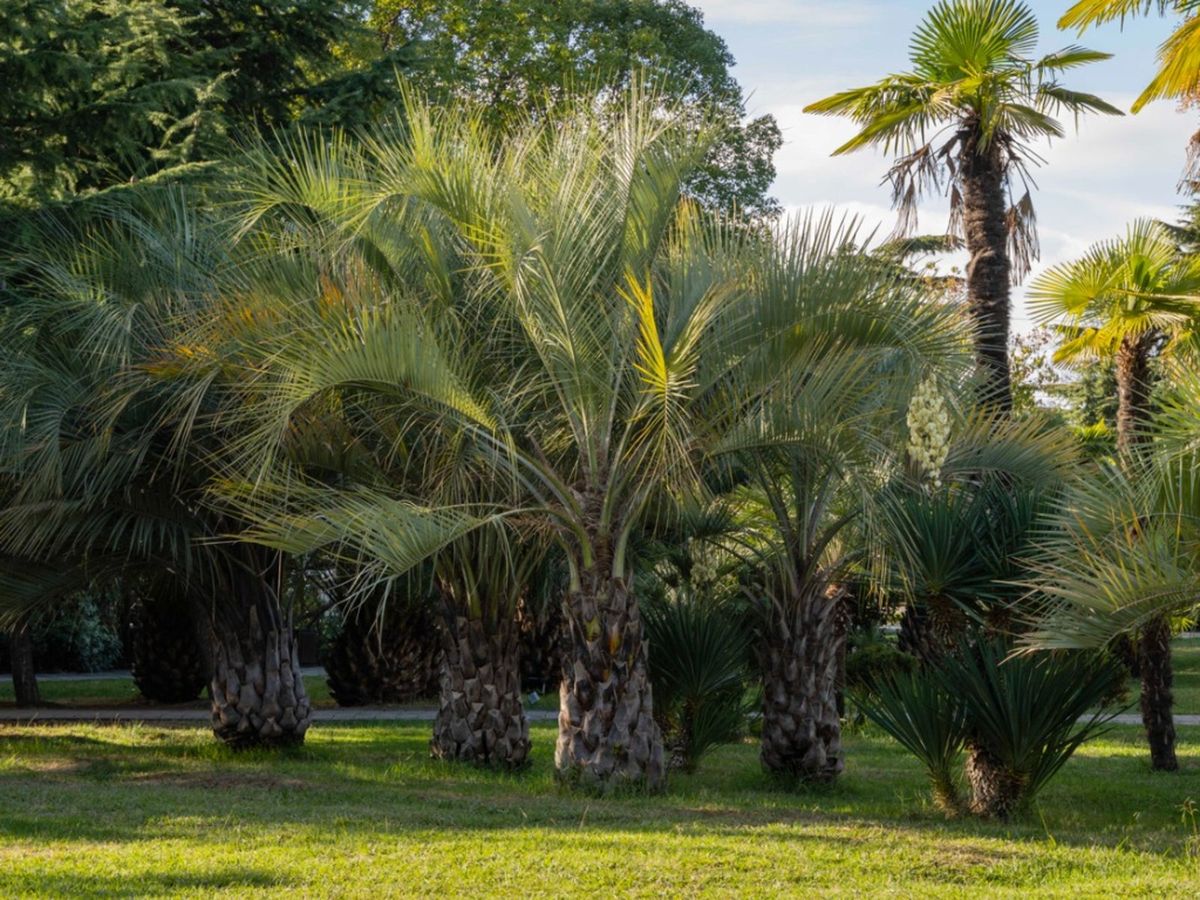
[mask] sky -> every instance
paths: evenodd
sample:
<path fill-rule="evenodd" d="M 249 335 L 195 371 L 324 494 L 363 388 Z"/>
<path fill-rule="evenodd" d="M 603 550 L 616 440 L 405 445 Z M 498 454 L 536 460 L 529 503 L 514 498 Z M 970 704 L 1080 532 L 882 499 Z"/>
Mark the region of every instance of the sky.
<path fill-rule="evenodd" d="M 908 39 L 933 2 L 926 0 L 688 0 L 704 13 L 706 25 L 725 40 L 737 62 L 733 72 L 748 94 L 751 115 L 774 114 L 786 141 L 776 156 L 777 177 L 772 191 L 788 211 L 833 206 L 861 217 L 865 227 L 876 227 L 883 236 L 896 224 L 888 187 L 882 183 L 889 160 L 873 149 L 833 158 L 829 153 L 856 132 L 849 120 L 803 114 L 802 107 L 837 91 L 872 83 L 884 75 L 907 70 Z M 1129 221 L 1142 216 L 1173 220 L 1183 199 L 1177 192 L 1188 139 L 1200 126 L 1196 112 L 1179 112 L 1171 102 L 1160 101 L 1126 117 L 1091 116 L 1080 120 L 1078 130 L 1066 120 L 1067 138 L 1035 147 L 1045 164 L 1033 171 L 1042 260 L 1034 266 L 1032 278 L 1045 267 L 1080 255 L 1094 242 L 1121 235 Z M 1041 53 L 1075 43 L 1115 54 L 1113 59 L 1067 72 L 1062 81 L 1072 89 L 1093 92 L 1125 111 L 1153 75 L 1156 48 L 1170 31 L 1174 20 L 1152 17 L 1094 28 L 1082 35 L 1057 30 L 1055 23 L 1071 0 L 1032 0 L 1029 4 L 1041 23 Z M 946 202 L 932 197 L 921 206 L 920 232 L 935 233 L 945 230 Z M 1014 290 L 1014 331 L 1028 331 L 1032 326 L 1023 304 L 1023 287 Z"/>

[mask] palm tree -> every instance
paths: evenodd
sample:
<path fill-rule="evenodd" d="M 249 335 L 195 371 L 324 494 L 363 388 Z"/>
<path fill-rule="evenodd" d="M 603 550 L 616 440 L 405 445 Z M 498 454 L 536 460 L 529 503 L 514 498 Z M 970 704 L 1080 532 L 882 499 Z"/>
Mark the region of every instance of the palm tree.
<path fill-rule="evenodd" d="M 602 790 L 632 783 L 658 788 L 665 779 L 662 740 L 654 715 L 630 539 L 658 511 L 706 493 L 705 473 L 716 458 L 791 441 L 802 423 L 834 419 L 877 389 L 884 367 L 900 373 L 923 357 L 937 359 L 956 345 L 946 314 L 881 284 L 877 269 L 848 251 L 852 236 L 826 219 L 808 223 L 774 239 L 713 218 L 681 197 L 682 185 L 709 142 L 659 100 L 633 91 L 622 109 L 603 118 L 586 109 L 537 121 L 498 139 L 470 111 L 409 108 L 405 128 L 383 132 L 356 149 L 342 138 L 312 140 L 280 164 L 249 164 L 246 233 L 258 248 L 284 248 L 274 261 L 282 274 L 238 299 L 263 305 L 248 316 L 266 326 L 225 357 L 246 359 L 243 383 L 253 425 L 233 449 L 244 483 L 232 489 L 242 512 L 257 522 L 246 536 L 288 550 L 343 546 L 398 573 L 483 527 L 509 521 L 520 533 L 556 542 L 570 570 L 564 600 L 566 647 L 555 763 L 560 779 Z M 392 473 L 348 489 L 288 468 L 282 452 L 294 424 L 315 409 L 333 409 L 352 426 L 355 446 L 378 441 L 387 451 Z"/>
<path fill-rule="evenodd" d="M 1051 268 L 1036 279 L 1029 289 L 1030 308 L 1036 320 L 1059 323 L 1067 338 L 1055 354 L 1055 362 L 1067 362 L 1084 358 L 1115 358 L 1118 400 L 1117 425 L 1118 452 L 1127 456 L 1148 436 L 1145 429 L 1153 414 L 1150 397 L 1153 385 L 1152 356 L 1193 347 L 1200 313 L 1200 259 L 1182 255 L 1166 227 L 1149 220 L 1139 220 L 1130 225 L 1124 238 L 1096 245 L 1080 259 Z"/>
<path fill-rule="evenodd" d="M 1108 646 L 1124 636 L 1138 634 L 1141 675 L 1141 711 L 1155 770 L 1173 771 L 1178 768 L 1172 711 L 1171 618 L 1193 614 L 1200 592 L 1197 561 L 1200 553 L 1199 459 L 1192 451 L 1174 459 L 1141 457 L 1123 466 L 1111 467 L 1092 480 L 1077 487 L 1073 500 L 1059 515 L 1058 527 L 1049 530 L 1028 586 L 1046 602 L 1021 642 L 1033 649 L 1098 648 Z"/>
<path fill-rule="evenodd" d="M 848 116 L 863 129 L 834 152 L 838 155 L 873 145 L 900 155 L 889 173 L 903 234 L 915 225 L 917 204 L 925 193 L 945 187 L 950 197 L 950 234 L 963 237 L 970 259 L 967 268 L 967 300 L 974 326 L 976 356 L 991 400 L 1002 410 L 1011 408 L 1011 382 L 1007 352 L 1010 312 L 1010 282 L 1024 276 L 1038 253 L 1034 210 L 1028 182 L 1028 166 L 1040 160 L 1029 144 L 1039 138 L 1063 137 L 1064 132 L 1055 115 L 1094 112 L 1119 115 L 1119 111 L 1096 96 L 1067 89 L 1056 78 L 1066 70 L 1110 57 L 1075 45 L 1033 60 L 1038 38 L 1037 20 L 1025 4 L 1011 0 L 940 0 L 915 32 L 910 45 L 911 72 L 887 77 L 873 85 L 841 92 L 806 107 L 806 112 Z"/>
<path fill-rule="evenodd" d="M 162 357 L 176 342 L 178 324 L 208 304 L 214 277 L 229 265 L 221 236 L 178 191 L 151 191 L 102 206 L 98 214 L 43 223 L 37 244 L 19 247 L 6 259 L 18 273 L 8 286 L 2 330 L 6 349 L 0 373 L 3 425 L 0 429 L 0 549 L 4 553 L 5 617 L 16 619 L 90 583 L 169 574 L 205 619 L 212 650 L 211 686 L 214 733 L 235 748 L 301 742 L 311 718 L 290 617 L 282 592 L 285 561 L 278 554 L 248 543 L 213 544 L 237 523 L 203 503 L 211 453 L 221 436 L 206 384 L 183 383 Z"/>

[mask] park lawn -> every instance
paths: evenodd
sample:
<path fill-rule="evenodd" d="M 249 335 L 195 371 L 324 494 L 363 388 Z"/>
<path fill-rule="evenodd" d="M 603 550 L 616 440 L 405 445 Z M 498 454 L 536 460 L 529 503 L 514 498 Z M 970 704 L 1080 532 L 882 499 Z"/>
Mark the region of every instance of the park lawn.
<path fill-rule="evenodd" d="M 0 727 L 0 895 L 209 895 L 218 890 L 253 896 L 404 895 L 557 896 L 794 895 L 1017 896 L 1108 897 L 1200 895 L 1200 839 L 1189 804 L 1200 799 L 1200 729 L 1181 729 L 1181 774 L 1151 774 L 1139 728 L 1121 727 L 1083 748 L 1049 787 L 1032 813 L 1015 824 L 947 820 L 929 805 L 919 766 L 891 740 L 870 730 L 847 735 L 847 773 L 833 789 L 796 793 L 778 789 L 760 772 L 753 743 L 723 747 L 693 776 L 675 775 L 666 796 L 605 799 L 572 795 L 556 789 L 551 775 L 552 727 L 534 725 L 534 764 L 517 776 L 434 763 L 427 756 L 428 724 L 315 726 L 304 748 L 278 755 L 227 752 L 203 729 L 132 726 Z"/>

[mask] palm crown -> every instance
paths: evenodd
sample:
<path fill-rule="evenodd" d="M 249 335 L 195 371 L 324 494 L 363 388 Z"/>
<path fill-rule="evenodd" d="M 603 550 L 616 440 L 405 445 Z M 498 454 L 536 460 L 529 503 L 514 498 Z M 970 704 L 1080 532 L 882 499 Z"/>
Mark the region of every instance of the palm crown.
<path fill-rule="evenodd" d="M 1034 59 L 1039 30 L 1033 13 L 1017 0 L 942 0 L 932 9 L 913 35 L 910 47 L 911 72 L 890 75 L 875 84 L 840 92 L 806 107 L 807 112 L 847 116 L 862 126 L 861 131 L 834 152 L 841 154 L 872 145 L 900 156 L 889 173 L 903 232 L 915 225 L 916 206 L 924 192 L 946 185 L 951 201 L 951 233 L 962 234 L 959 154 L 997 153 L 1009 194 L 1008 234 L 1015 275 L 1024 274 L 1037 254 L 1033 209 L 1029 193 L 1027 165 L 1039 159 L 1029 146 L 1034 139 L 1062 137 L 1065 132 L 1056 115 L 1089 112 L 1120 114 L 1119 110 L 1094 95 L 1068 89 L 1058 79 L 1062 72 L 1111 56 L 1074 45 Z M 1025 190 L 1013 190 L 1017 180 Z"/>
<path fill-rule="evenodd" d="M 1168 340 L 1168 349 L 1184 346 L 1192 340 L 1200 308 L 1200 263 L 1193 257 L 1182 256 L 1166 228 L 1152 220 L 1138 220 L 1130 225 L 1124 238 L 1100 243 L 1079 259 L 1053 267 L 1034 280 L 1029 289 L 1029 307 L 1036 321 L 1062 323 L 1066 338 L 1054 356 L 1058 362 L 1081 357 L 1112 357 L 1125 339 L 1157 332 Z"/>

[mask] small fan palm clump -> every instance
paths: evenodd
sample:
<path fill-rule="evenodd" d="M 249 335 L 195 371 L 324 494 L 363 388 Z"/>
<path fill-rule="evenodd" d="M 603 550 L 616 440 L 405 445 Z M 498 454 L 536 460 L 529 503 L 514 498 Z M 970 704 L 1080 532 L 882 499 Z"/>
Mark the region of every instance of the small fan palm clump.
<path fill-rule="evenodd" d="M 1081 744 L 1096 735 L 1116 711 L 1102 705 L 1123 679 L 1121 667 L 1092 653 L 1009 655 L 1005 642 L 991 638 L 972 645 L 963 642 L 957 652 L 923 668 L 895 674 L 878 682 L 872 692 L 858 691 L 854 700 L 867 717 L 918 757 L 927 770 L 936 803 L 949 813 L 968 812 L 984 817 L 1006 819 L 1026 808 Z M 962 773 L 970 793 L 964 800 L 955 770 L 964 750 L 968 750 Z"/>
<path fill-rule="evenodd" d="M 648 597 L 645 610 L 645 635 L 653 651 L 650 657 L 650 675 L 655 694 L 655 716 L 663 732 L 665 746 L 670 753 L 669 766 L 690 772 L 696 769 L 702 757 L 718 745 L 733 741 L 743 734 L 750 709 L 747 687 L 750 682 L 751 634 L 735 601 L 737 586 L 728 565 L 723 565 L 719 553 L 690 538 L 675 561 L 687 575 L 676 580 L 659 596 Z M 672 572 L 663 580 L 670 583 Z"/>

